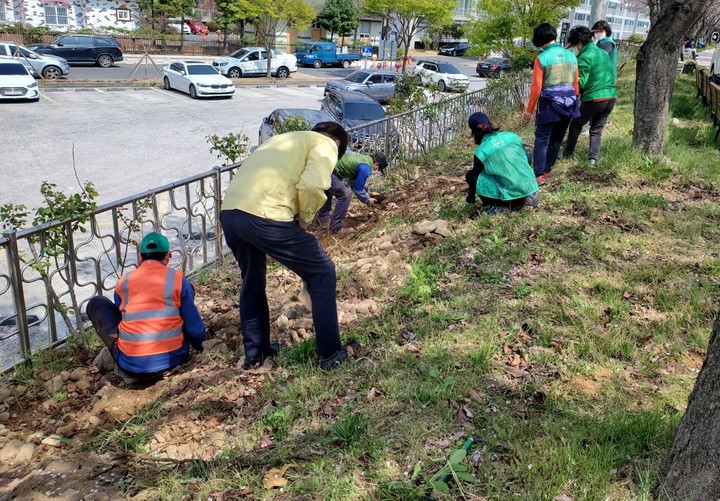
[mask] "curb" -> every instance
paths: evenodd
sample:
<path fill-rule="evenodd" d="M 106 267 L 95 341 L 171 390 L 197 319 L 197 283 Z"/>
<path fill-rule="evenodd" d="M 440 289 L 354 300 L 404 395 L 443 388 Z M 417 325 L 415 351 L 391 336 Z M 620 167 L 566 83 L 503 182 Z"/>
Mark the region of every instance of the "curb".
<path fill-rule="evenodd" d="M 109 91 L 113 91 L 129 89 L 141 90 L 146 89 L 150 90 L 155 89 L 162 90 L 162 86 L 160 82 L 155 85 L 148 85 L 147 83 L 130 81 L 126 82 L 122 82 L 114 81 L 110 82 L 94 81 L 85 81 L 79 80 L 60 85 L 46 85 L 40 84 L 40 89 L 45 91 L 54 92 L 61 92 L 67 90 L 81 91 L 87 89 L 100 88 L 104 88 Z M 235 82 L 236 89 L 244 87 L 267 88 L 300 87 L 298 88 L 325 87 L 325 81 L 321 82 L 283 83 L 265 83 L 261 84 L 247 83 L 239 83 Z"/>

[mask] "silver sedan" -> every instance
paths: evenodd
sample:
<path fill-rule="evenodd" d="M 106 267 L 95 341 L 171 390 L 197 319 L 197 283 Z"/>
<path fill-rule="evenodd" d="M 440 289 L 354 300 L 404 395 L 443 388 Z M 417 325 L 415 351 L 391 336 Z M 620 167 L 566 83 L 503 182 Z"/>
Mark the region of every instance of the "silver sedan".
<path fill-rule="evenodd" d="M 343 90 L 359 92 L 369 95 L 382 103 L 387 103 L 395 94 L 395 82 L 397 75 L 393 72 L 360 70 L 352 73 L 343 79 L 337 80 L 331 80 L 326 83 L 325 90 L 325 94 L 332 90 Z"/>

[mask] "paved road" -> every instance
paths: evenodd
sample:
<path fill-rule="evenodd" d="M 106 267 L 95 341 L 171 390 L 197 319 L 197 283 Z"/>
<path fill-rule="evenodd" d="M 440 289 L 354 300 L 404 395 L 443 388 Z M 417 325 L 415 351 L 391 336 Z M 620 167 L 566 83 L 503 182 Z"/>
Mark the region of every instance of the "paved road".
<path fill-rule="evenodd" d="M 11 128 L 4 128 L 0 149 L 0 204 L 11 202 L 35 206 L 40 202 L 39 185 L 42 180 L 52 181 L 69 194 L 78 189 L 73 172 L 73 145 L 78 176 L 81 180 L 92 180 L 99 192 L 101 203 L 109 202 L 205 171 L 220 163 L 210 151 L 205 136 L 243 131 L 256 145 L 261 119 L 276 107 L 319 107 L 323 89 L 319 87 L 300 88 L 296 87 L 272 88 L 242 87 L 232 99 L 210 100 L 192 100 L 185 94 L 153 88 L 112 90 L 105 88 L 64 89 L 43 91 L 39 103 L 1 103 L 0 108 L 4 124 L 12 124 Z"/>

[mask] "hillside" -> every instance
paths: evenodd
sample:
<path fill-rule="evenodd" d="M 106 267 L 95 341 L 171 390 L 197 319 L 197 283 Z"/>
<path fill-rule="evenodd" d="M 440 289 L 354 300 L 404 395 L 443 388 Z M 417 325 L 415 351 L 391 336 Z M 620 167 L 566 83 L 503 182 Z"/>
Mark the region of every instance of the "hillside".
<path fill-rule="evenodd" d="M 708 113 L 695 98 L 692 77 L 680 77 L 672 104 L 666 158 L 647 158 L 631 148 L 633 75 L 622 75 L 619 101 L 605 131 L 602 157 L 595 169 L 582 160 L 562 160 L 543 189 L 541 206 L 502 216 L 477 215 L 464 201 L 464 173 L 472 161 L 473 144 L 465 137 L 412 164 L 394 166 L 392 176 L 375 184 L 388 198 L 373 211 L 353 203 L 350 222 L 357 231 L 339 238 L 314 228 L 338 268 L 338 297 L 342 336 L 362 344 L 354 359 L 329 374 L 314 367 L 311 317 L 297 300 L 300 280 L 284 268 L 270 265 L 268 284 L 274 335 L 284 346 L 278 361 L 254 372 L 240 372 L 237 300 L 239 277 L 234 261 L 194 277 L 198 305 L 213 337 L 204 351 L 170 377 L 146 388 L 129 388 L 91 363 L 99 346 L 69 348 L 44 355 L 5 378 L 0 395 L 0 499 L 38 500 L 191 499 L 205 500 L 266 499 L 382 500 L 441 499 L 649 499 L 700 366 L 720 297 L 719 157 Z M 532 127 L 520 124 L 518 111 L 499 120 L 504 128 L 517 130 L 531 143 Z M 443 494 L 436 473 L 450 463 L 450 494 Z M 474 441 L 462 463 L 447 460 L 472 436 Z M 587 150 L 587 136 L 581 136 L 577 153 L 582 159 Z M 262 483 L 286 480 L 284 488 L 266 488 Z"/>

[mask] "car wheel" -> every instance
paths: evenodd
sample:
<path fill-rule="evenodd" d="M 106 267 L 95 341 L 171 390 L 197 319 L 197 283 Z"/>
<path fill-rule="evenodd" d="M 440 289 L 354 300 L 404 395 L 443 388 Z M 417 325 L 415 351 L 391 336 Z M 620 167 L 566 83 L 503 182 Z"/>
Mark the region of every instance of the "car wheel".
<path fill-rule="evenodd" d="M 344 60 L 342 63 L 342 67 L 345 69 L 349 68 L 350 66 L 350 61 L 348 60 Z"/>
<path fill-rule="evenodd" d="M 164 90 L 171 90 L 172 88 L 168 77 L 166 75 L 163 80 L 163 86 Z"/>
<path fill-rule="evenodd" d="M 440 92 L 443 92 L 447 90 L 447 86 L 444 80 L 440 80 L 438 83 L 438 88 Z"/>
<path fill-rule="evenodd" d="M 194 85 L 191 84 L 189 88 L 189 94 L 191 98 L 196 99 L 198 98 L 197 91 Z"/>
<path fill-rule="evenodd" d="M 288 68 L 282 66 L 277 69 L 276 76 L 279 79 L 283 79 L 288 77 L 289 76 L 289 72 Z"/>
<path fill-rule="evenodd" d="M 114 61 L 113 62 L 113 58 L 109 55 L 105 54 L 98 56 L 97 62 L 98 66 L 99 66 L 103 68 L 108 68 L 112 66 Z"/>
<path fill-rule="evenodd" d="M 457 53 L 454 49 L 451 53 L 451 56 L 455 57 L 456 55 L 457 57 Z"/>
<path fill-rule="evenodd" d="M 241 78 L 242 76 L 242 71 L 238 68 L 233 67 L 229 70 L 228 71 L 228 77 L 231 78 Z"/>
<path fill-rule="evenodd" d="M 495 78 L 499 78 L 502 77 L 503 73 L 502 69 L 499 69 L 495 71 L 494 76 Z"/>
<path fill-rule="evenodd" d="M 313 63 L 313 67 L 317 69 L 322 68 L 322 61 L 319 60 L 315 60 Z"/>
<path fill-rule="evenodd" d="M 42 71 L 42 76 L 46 79 L 57 79 L 61 77 L 62 74 L 61 69 L 55 66 L 46 66 Z"/>

